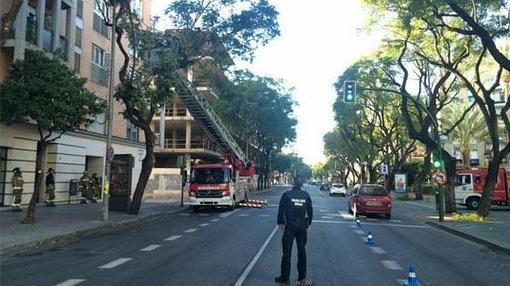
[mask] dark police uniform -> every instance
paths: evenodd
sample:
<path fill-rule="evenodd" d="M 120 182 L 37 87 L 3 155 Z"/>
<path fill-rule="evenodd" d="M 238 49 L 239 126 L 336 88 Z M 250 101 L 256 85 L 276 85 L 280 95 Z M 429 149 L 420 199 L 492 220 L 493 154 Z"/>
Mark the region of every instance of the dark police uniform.
<path fill-rule="evenodd" d="M 277 224 L 280 225 L 286 225 L 282 239 L 282 244 L 283 252 L 281 264 L 281 274 L 280 278 L 288 280 L 290 275 L 290 264 L 292 247 L 294 239 L 296 239 L 298 250 L 298 263 L 299 281 L 306 279 L 306 254 L 305 247 L 307 240 L 307 227 L 311 224 L 313 217 L 313 210 L 311 198 L 307 192 L 303 191 L 300 187 L 294 186 L 291 190 L 284 193 L 281 198 L 279 205 Z"/>

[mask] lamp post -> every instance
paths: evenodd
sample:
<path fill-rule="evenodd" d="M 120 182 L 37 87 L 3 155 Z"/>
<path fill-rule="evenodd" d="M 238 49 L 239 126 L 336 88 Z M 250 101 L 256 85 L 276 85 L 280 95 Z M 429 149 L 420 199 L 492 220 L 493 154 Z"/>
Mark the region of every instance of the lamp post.
<path fill-rule="evenodd" d="M 109 83 L 108 106 L 108 117 L 107 134 L 106 147 L 105 174 L 103 177 L 103 203 L 101 219 L 103 221 L 108 221 L 109 217 L 109 196 L 111 172 L 111 163 L 113 159 L 112 137 L 113 127 L 113 98 L 115 79 L 115 49 L 116 19 L 116 8 L 117 0 L 110 0 L 110 4 L 112 8 L 112 24 L 111 47 L 111 58 L 109 74 Z"/>

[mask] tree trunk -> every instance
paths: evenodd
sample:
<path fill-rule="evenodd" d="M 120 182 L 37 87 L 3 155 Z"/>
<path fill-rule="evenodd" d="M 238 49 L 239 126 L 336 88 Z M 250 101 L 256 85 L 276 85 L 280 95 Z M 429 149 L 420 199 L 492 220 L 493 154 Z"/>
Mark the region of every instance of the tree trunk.
<path fill-rule="evenodd" d="M 423 200 L 423 184 L 427 178 L 430 172 L 431 162 L 431 153 L 429 149 L 427 148 L 425 157 L 424 158 L 423 166 L 421 170 L 414 183 L 413 190 L 414 188 L 415 195 L 415 199 L 418 200 Z"/>
<path fill-rule="evenodd" d="M 369 173 L 369 182 L 373 184 L 376 183 L 377 183 L 377 178 L 378 176 L 376 168 L 372 166 L 370 166 L 368 167 Z"/>
<path fill-rule="evenodd" d="M 144 132 L 145 141 L 146 149 L 146 153 L 145 157 L 142 162 L 142 166 L 138 181 L 135 190 L 131 204 L 129 210 L 129 214 L 137 215 L 139 212 L 145 189 L 154 165 L 155 160 L 154 155 L 154 149 L 155 137 L 149 125 L 147 125 L 141 128 Z"/>
<path fill-rule="evenodd" d="M 48 144 L 46 141 L 40 142 L 39 140 L 38 145 L 38 151 L 36 157 L 36 165 L 35 178 L 34 191 L 31 198 L 27 212 L 24 219 L 23 219 L 22 223 L 27 224 L 32 224 L 36 222 L 35 215 L 35 210 L 37 199 L 38 199 L 42 183 L 42 179 L 44 175 L 44 173 L 42 169 L 43 165 L 44 154 L 45 154 Z"/>
<path fill-rule="evenodd" d="M 490 160 L 488 168 L 488 171 L 481 199 L 479 204 L 478 215 L 482 217 L 488 217 L 491 204 L 491 197 L 494 189 L 497 182 L 499 170 L 499 162 L 495 162 L 494 160 Z"/>
<path fill-rule="evenodd" d="M 447 183 L 444 187 L 445 203 L 445 213 L 456 213 L 455 192 L 455 188 L 456 166 L 456 158 L 452 157 L 447 151 L 442 150 L 442 156 L 444 161 L 446 174 L 447 178 Z"/>

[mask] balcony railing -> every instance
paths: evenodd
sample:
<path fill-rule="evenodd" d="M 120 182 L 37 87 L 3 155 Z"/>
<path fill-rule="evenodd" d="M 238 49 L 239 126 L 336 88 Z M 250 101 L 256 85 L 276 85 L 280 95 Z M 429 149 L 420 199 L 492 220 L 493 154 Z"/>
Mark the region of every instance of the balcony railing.
<path fill-rule="evenodd" d="M 190 141 L 190 148 L 188 149 L 203 149 L 217 152 L 217 149 L 215 145 L 211 142 L 207 140 L 198 139 L 194 139 Z M 186 146 L 186 140 L 184 139 L 165 139 L 164 144 L 164 149 L 187 149 Z"/>
<path fill-rule="evenodd" d="M 100 85 L 107 87 L 108 85 L 108 80 L 109 76 L 108 69 L 104 67 L 98 65 L 92 62 L 91 65 L 91 78 L 92 80 Z"/>
<path fill-rule="evenodd" d="M 170 108 L 166 108 L 165 111 L 165 116 L 168 117 L 183 117 L 187 116 L 187 109 L 185 108 L 175 108 L 177 109 Z"/>

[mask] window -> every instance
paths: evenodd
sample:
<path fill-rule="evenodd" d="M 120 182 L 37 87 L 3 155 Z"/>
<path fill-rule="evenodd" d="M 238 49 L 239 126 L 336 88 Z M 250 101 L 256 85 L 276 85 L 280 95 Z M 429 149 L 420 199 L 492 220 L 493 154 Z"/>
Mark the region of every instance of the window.
<path fill-rule="evenodd" d="M 142 17 L 143 9 L 143 2 L 140 0 L 132 0 L 130 4 L 130 7 L 131 11 L 139 17 L 141 18 Z"/>
<path fill-rule="evenodd" d="M 76 33 L 75 42 L 75 46 L 82 48 L 80 47 L 82 47 L 81 42 L 82 44 L 82 29 L 78 27 L 76 27 Z"/>
<path fill-rule="evenodd" d="M 109 38 L 109 28 L 106 24 L 103 14 L 106 13 L 108 16 L 108 10 L 104 1 L 94 1 L 93 25 L 93 29 L 97 32 L 104 36 L 104 37 Z"/>
<path fill-rule="evenodd" d="M 102 134 L 106 133 L 105 132 L 106 112 L 107 111 L 101 112 L 103 113 L 98 114 L 93 118 L 94 122 L 90 123 L 87 127 L 86 125 L 86 130 L 92 132 Z"/>
<path fill-rule="evenodd" d="M 75 52 L 74 61 L 74 68 L 76 72 L 80 73 L 81 61 L 81 56 L 80 54 Z"/>
<path fill-rule="evenodd" d="M 108 86 L 109 71 L 110 59 L 110 54 L 105 52 L 105 51 L 96 45 L 92 45 L 92 52 L 91 75 L 91 80 L 103 86 Z"/>
<path fill-rule="evenodd" d="M 126 138 L 129 140 L 138 142 L 139 135 L 139 131 L 138 127 L 137 127 L 129 121 L 127 121 L 127 133 Z"/>
<path fill-rule="evenodd" d="M 77 3 L 77 12 L 76 10 L 77 17 L 82 19 L 83 17 L 83 0 L 78 0 Z"/>

